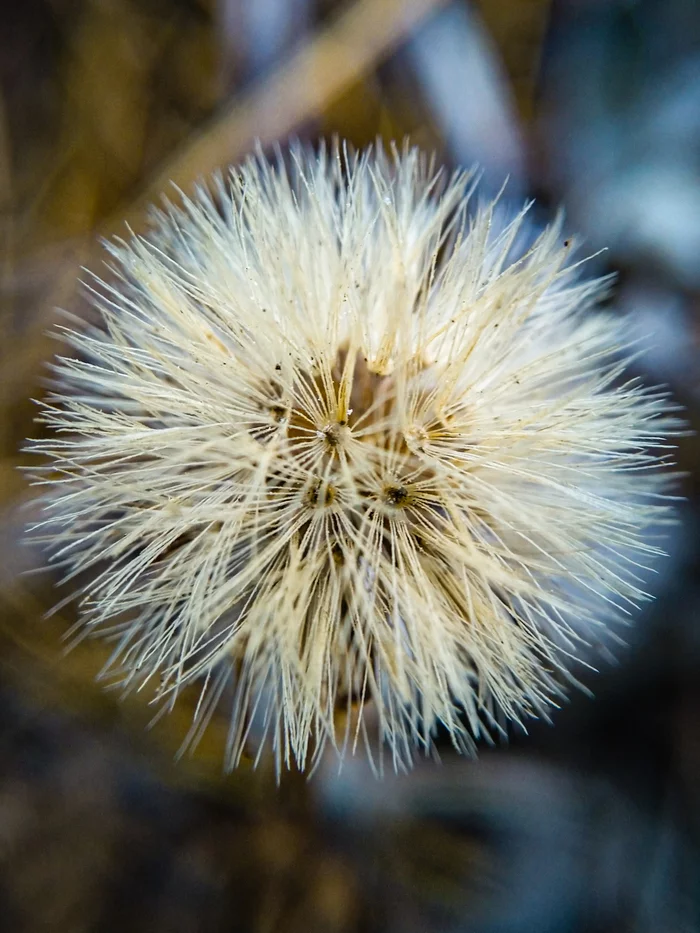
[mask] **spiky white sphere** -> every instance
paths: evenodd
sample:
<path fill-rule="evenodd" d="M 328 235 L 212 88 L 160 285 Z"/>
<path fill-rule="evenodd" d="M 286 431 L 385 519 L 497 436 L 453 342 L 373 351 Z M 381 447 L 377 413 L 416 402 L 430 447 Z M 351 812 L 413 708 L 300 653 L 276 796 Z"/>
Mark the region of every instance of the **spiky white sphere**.
<path fill-rule="evenodd" d="M 157 214 L 154 233 L 110 246 L 116 274 L 93 289 L 100 325 L 63 331 L 75 354 L 58 359 L 54 392 L 43 402 L 43 420 L 56 433 L 33 446 L 49 457 L 44 521 L 55 560 L 87 578 L 80 607 L 86 631 L 101 631 L 114 640 L 113 670 L 128 687 L 153 679 L 171 699 L 190 681 L 204 679 L 196 727 L 227 694 L 233 710 L 227 763 L 234 766 L 252 735 L 262 748 L 270 740 L 279 763 L 309 765 L 328 741 L 341 753 L 358 742 L 389 746 L 395 767 L 408 765 L 416 748 L 429 749 L 440 723 L 460 750 L 472 750 L 472 736 L 512 719 L 544 714 L 565 683 L 564 669 L 593 630 L 642 597 L 637 568 L 655 551 L 642 534 L 662 514 L 660 461 L 646 451 L 669 426 L 664 398 L 620 377 L 618 324 L 592 309 L 602 290 L 599 282 L 581 281 L 557 224 L 523 247 L 524 214 L 499 228 L 491 206 L 468 212 L 469 175 L 441 179 L 415 150 L 350 156 L 337 148 L 312 155 L 296 149 L 287 168 L 257 157 L 180 208 Z"/>

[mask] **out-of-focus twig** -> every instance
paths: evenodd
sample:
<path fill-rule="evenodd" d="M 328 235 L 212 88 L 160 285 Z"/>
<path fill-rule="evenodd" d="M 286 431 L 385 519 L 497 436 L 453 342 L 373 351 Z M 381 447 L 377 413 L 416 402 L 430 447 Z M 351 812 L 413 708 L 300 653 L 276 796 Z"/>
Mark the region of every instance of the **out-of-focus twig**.
<path fill-rule="evenodd" d="M 198 179 L 221 167 L 237 160 L 258 140 L 264 145 L 286 137 L 305 121 L 319 114 L 326 106 L 409 34 L 428 14 L 444 4 L 446 0 L 357 0 L 350 8 L 341 13 L 335 21 L 318 33 L 271 76 L 255 84 L 248 93 L 234 101 L 169 159 L 127 211 L 109 218 L 99 231 L 104 236 L 124 228 L 125 219 L 133 226 L 138 226 L 145 206 L 155 200 L 173 183 L 186 191 Z"/>

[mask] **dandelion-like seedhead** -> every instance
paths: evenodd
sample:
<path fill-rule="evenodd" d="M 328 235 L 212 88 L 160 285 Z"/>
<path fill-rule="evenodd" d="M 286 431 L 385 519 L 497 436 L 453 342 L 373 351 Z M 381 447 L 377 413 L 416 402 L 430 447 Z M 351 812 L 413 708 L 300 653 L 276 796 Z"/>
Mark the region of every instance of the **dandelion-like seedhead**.
<path fill-rule="evenodd" d="M 337 147 L 311 154 L 298 148 L 273 166 L 260 155 L 178 207 L 157 213 L 152 234 L 110 244 L 114 274 L 91 289 L 100 324 L 62 331 L 72 352 L 59 358 L 40 419 L 54 432 L 32 446 L 51 459 L 38 478 L 48 486 L 41 527 L 66 575 L 85 578 L 80 605 L 83 631 L 102 633 L 115 643 L 109 670 L 129 689 L 153 682 L 167 706 L 193 680 L 203 684 L 191 737 L 195 738 L 219 702 L 232 704 L 227 763 L 234 767 L 247 745 L 272 746 L 278 764 L 313 765 L 327 741 L 342 755 L 359 744 L 390 751 L 395 768 L 408 766 L 416 749 L 429 750 L 440 724 L 460 751 L 473 752 L 475 736 L 501 731 L 506 721 L 545 715 L 571 678 L 565 671 L 598 630 L 643 598 L 639 569 L 658 553 L 643 531 L 664 518 L 662 458 L 648 451 L 674 423 L 664 396 L 622 376 L 620 325 L 611 316 L 591 311 L 605 286 L 581 279 L 557 223 L 523 246 L 525 210 L 509 224 L 497 224 L 493 204 L 469 211 L 470 175 L 443 178 L 415 149 L 351 155 Z"/>

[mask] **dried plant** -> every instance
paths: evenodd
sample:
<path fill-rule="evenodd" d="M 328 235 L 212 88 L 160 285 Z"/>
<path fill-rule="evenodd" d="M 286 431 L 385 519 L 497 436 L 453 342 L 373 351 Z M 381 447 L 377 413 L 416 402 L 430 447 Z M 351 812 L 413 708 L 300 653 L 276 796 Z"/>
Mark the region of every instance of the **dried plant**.
<path fill-rule="evenodd" d="M 156 213 L 152 234 L 110 244 L 114 274 L 91 289 L 101 324 L 62 331 L 75 356 L 61 356 L 40 418 L 53 432 L 31 446 L 51 458 L 37 479 L 47 485 L 41 528 L 67 578 L 82 575 L 82 631 L 101 633 L 115 642 L 110 671 L 129 689 L 154 681 L 167 704 L 191 681 L 203 682 L 192 738 L 225 696 L 233 704 L 227 764 L 235 766 L 247 744 L 272 747 L 278 764 L 313 765 L 327 741 L 342 755 L 361 742 L 372 754 L 388 746 L 394 767 L 408 767 L 416 750 L 430 750 L 440 724 L 460 751 L 473 752 L 475 736 L 501 731 L 506 721 L 545 715 L 572 678 L 566 669 L 598 633 L 644 598 L 639 568 L 659 553 L 644 531 L 665 517 L 663 456 L 649 452 L 675 424 L 663 394 L 621 377 L 627 365 L 618 320 L 593 309 L 606 285 L 582 279 L 557 223 L 527 243 L 524 210 L 509 224 L 497 224 L 494 204 L 471 211 L 472 178 L 460 173 L 448 180 L 415 150 L 350 154 L 336 147 L 313 155 L 298 148 L 273 166 L 260 155 L 179 207 Z"/>

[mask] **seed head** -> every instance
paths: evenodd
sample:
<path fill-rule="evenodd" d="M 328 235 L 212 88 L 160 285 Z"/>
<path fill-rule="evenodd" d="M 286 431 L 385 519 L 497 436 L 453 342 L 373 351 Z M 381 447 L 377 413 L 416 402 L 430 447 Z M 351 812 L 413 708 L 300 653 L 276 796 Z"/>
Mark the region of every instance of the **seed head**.
<path fill-rule="evenodd" d="M 227 762 L 233 768 L 248 744 L 272 745 L 278 764 L 313 765 L 327 741 L 342 755 L 360 742 L 372 752 L 388 747 L 395 767 L 408 766 L 416 749 L 429 750 L 440 725 L 460 751 L 473 752 L 475 736 L 501 730 L 506 721 L 545 715 L 567 684 L 566 668 L 603 627 L 643 598 L 638 568 L 657 552 L 643 532 L 663 516 L 661 459 L 648 451 L 672 424 L 663 395 L 622 377 L 619 322 L 593 309 L 605 285 L 581 279 L 557 223 L 528 243 L 523 213 L 499 226 L 492 205 L 470 210 L 471 176 L 443 177 L 416 150 L 351 154 L 337 147 L 315 155 L 296 149 L 273 165 L 259 156 L 180 207 L 156 213 L 152 234 L 110 244 L 112 275 L 90 288 L 100 324 L 62 332 L 75 354 L 58 358 L 54 390 L 42 404 L 42 419 L 54 432 L 32 446 L 51 459 L 39 478 L 48 485 L 43 522 L 54 559 L 85 582 L 80 605 L 84 631 L 100 631 L 115 643 L 110 670 L 129 689 L 152 681 L 169 701 L 195 679 L 203 685 L 193 736 L 226 698 L 232 707 Z"/>

